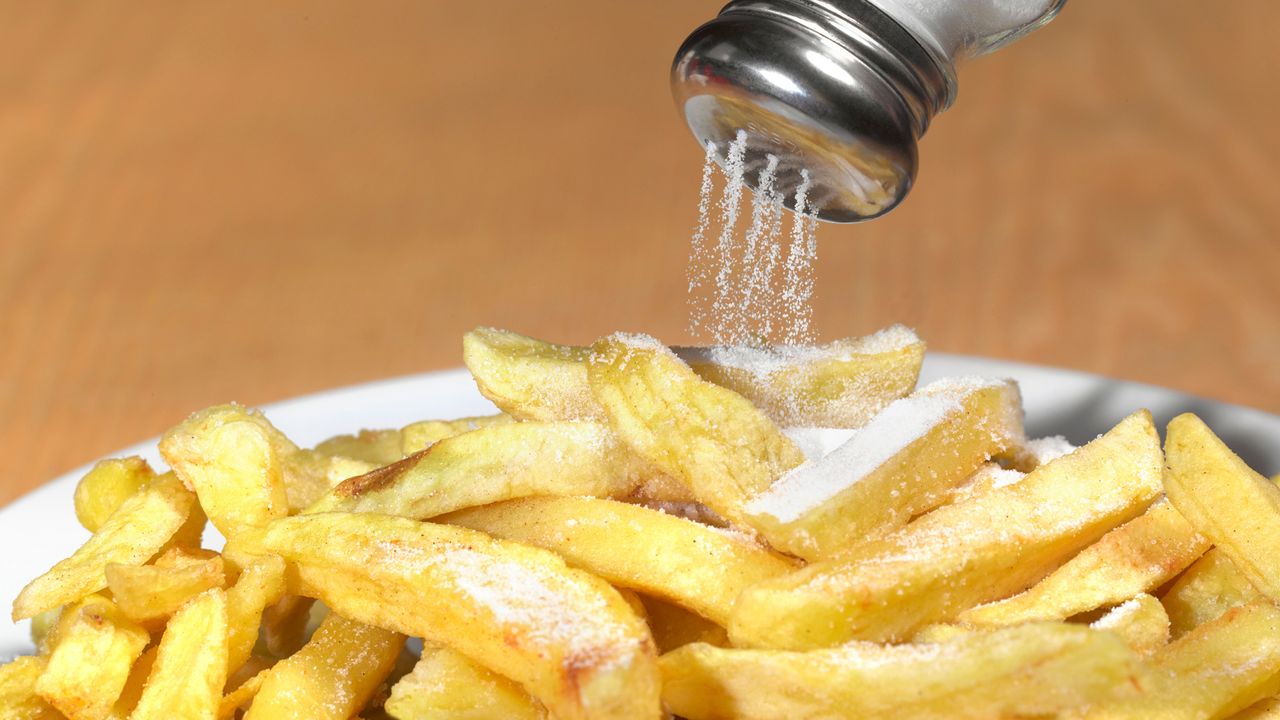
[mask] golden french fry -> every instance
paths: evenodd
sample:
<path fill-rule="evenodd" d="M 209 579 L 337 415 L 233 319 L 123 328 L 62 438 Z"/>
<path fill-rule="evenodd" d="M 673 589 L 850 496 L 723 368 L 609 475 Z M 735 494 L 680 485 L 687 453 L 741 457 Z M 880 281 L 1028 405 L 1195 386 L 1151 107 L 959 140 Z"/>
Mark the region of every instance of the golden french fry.
<path fill-rule="evenodd" d="M 826 558 L 863 540 L 897 530 L 915 516 L 942 504 L 951 490 L 964 483 L 983 463 L 1024 443 L 1021 400 L 1017 385 L 1010 381 L 960 378 L 936 381 L 908 397 L 893 402 L 852 435 L 850 440 L 822 458 L 810 460 L 790 471 L 746 504 L 745 512 L 772 544 L 790 553 L 811 560 Z"/>
<path fill-rule="evenodd" d="M 178 552 L 162 554 L 151 564 L 141 566 L 110 564 L 105 569 L 108 587 L 123 614 L 135 622 L 145 622 L 169 617 L 191 598 L 209 589 L 226 587 L 226 578 L 222 557 L 216 554 L 206 558 Z"/>
<path fill-rule="evenodd" d="M 1113 608 L 1089 626 L 1095 629 L 1107 630 L 1118 634 L 1137 653 L 1147 655 L 1162 648 L 1168 643 L 1170 636 L 1170 623 L 1169 618 L 1159 600 L 1150 595 L 1143 593 Z"/>
<path fill-rule="evenodd" d="M 1134 414 L 1084 448 L 1038 468 L 1017 484 L 994 490 L 965 503 L 941 507 L 890 535 L 864 543 L 830 560 L 814 563 L 800 571 L 747 588 L 736 601 L 729 631 L 735 645 L 797 649 L 827 647 L 854 639 L 891 640 L 906 638 L 925 624 L 948 621 L 976 604 L 1008 596 L 1043 578 L 1062 562 L 1113 527 L 1143 512 L 1160 491 L 1161 454 L 1149 412 Z"/>
<path fill-rule="evenodd" d="M 920 720 L 1049 717 L 1128 693 L 1138 664 L 1134 655 L 1115 634 L 1062 623 L 1034 623 L 985 632 L 967 633 L 937 644 L 885 646 L 859 641 L 837 648 L 801 652 L 718 648 L 703 644 L 689 644 L 661 658 L 664 703 L 674 714 L 693 720 L 736 718 L 742 720 L 776 720 L 780 718 L 819 718 L 859 720 L 866 718 L 910 718 Z"/>
<path fill-rule="evenodd" d="M 385 706 L 386 712 L 397 720 L 435 720 L 440 717 L 458 720 L 545 720 L 546 710 L 516 683 L 493 672 L 450 648 L 424 648 L 421 658 L 411 672 L 394 685 Z"/>
<path fill-rule="evenodd" d="M 340 511 L 387 514 L 426 519 L 463 508 L 532 495 L 570 495 L 627 496 L 649 473 L 648 468 L 623 446 L 605 425 L 591 422 L 528 422 L 494 425 L 440 441 L 423 452 L 340 484 L 306 512 Z"/>
<path fill-rule="evenodd" d="M 1280 567 L 1274 560 L 1280 556 L 1280 488 L 1251 469 L 1237 456 L 1193 414 L 1187 413 L 1172 419 L 1167 430 L 1165 487 L 1169 498 L 1191 525 L 1224 553 L 1257 589 L 1273 599 L 1280 600 Z"/>
<path fill-rule="evenodd" d="M 172 617 L 163 634 L 152 670 L 130 720 L 171 720 L 175 718 L 216 718 L 227 676 L 227 612 L 225 590 L 213 589 L 194 597 Z"/>
<path fill-rule="evenodd" d="M 286 588 L 285 575 L 286 567 L 283 559 L 272 554 L 255 558 L 246 564 L 234 584 L 227 590 L 228 644 L 228 673 L 235 673 L 249 660 L 259 636 L 259 629 L 265 608 L 275 605 L 285 596 Z"/>
<path fill-rule="evenodd" d="M 137 705 L 153 668 L 158 651 L 158 645 L 153 644 L 144 650 L 134 663 L 124 686 L 116 702 L 111 716 L 112 720 L 130 717 Z"/>
<path fill-rule="evenodd" d="M 510 423 L 516 421 L 513 417 L 504 413 L 494 415 L 466 417 L 453 420 L 426 420 L 407 425 L 400 430 L 402 456 L 408 456 L 424 450 L 439 441 L 467 432 L 490 426 Z"/>
<path fill-rule="evenodd" d="M 130 674 L 131 667 L 150 641 L 150 636 L 146 630 L 130 620 L 109 600 L 99 595 L 91 595 L 67 609 L 68 623 L 49 657 L 48 664 L 36 683 L 36 692 L 61 713 L 72 720 L 103 720 L 109 716 Z"/>
<path fill-rule="evenodd" d="M 1119 702 L 1097 706 L 1085 716 L 1090 720 L 1106 720 L 1112 718 L 1224 718 L 1280 691 L 1280 610 L 1265 598 L 1229 611 L 1221 617 L 1197 628 L 1156 653 L 1150 660 L 1151 671 L 1144 683 L 1144 693 Z"/>
<path fill-rule="evenodd" d="M 1071 616 L 1122 602 L 1140 593 L 1152 592 L 1186 568 L 1209 549 L 1209 542 L 1193 530 L 1175 507 L 1162 499 L 1141 515 L 1109 532 L 1031 588 L 1012 597 L 965 611 L 958 618 L 960 622 L 972 625 L 1005 625 L 1034 620 L 1065 619 Z"/>
<path fill-rule="evenodd" d="M 793 571 L 796 565 L 750 538 L 646 508 L 605 499 L 574 497 L 532 497 L 468 509 L 442 516 L 438 521 L 479 530 L 491 536 L 551 550 L 565 559 L 569 564 L 620 585 L 682 605 L 722 625 L 727 623 L 735 599 L 746 586 Z"/>
<path fill-rule="evenodd" d="M 354 435 L 340 435 L 332 437 L 316 445 L 315 451 L 322 455 L 350 458 L 377 466 L 387 465 L 403 458 L 401 431 L 392 429 L 362 430 Z"/>
<path fill-rule="evenodd" d="M 649 337 L 614 335 L 596 342 L 588 371 L 592 391 L 607 413 L 612 427 L 633 451 L 662 472 L 692 489 L 697 498 L 725 518 L 740 525 L 753 526 L 743 507 L 749 499 L 768 488 L 779 476 L 804 462 L 804 454 L 764 414 L 735 392 L 701 380 L 667 348 Z M 764 535 L 773 545 L 783 546 L 769 535 Z"/>
<path fill-rule="evenodd" d="M 155 473 L 143 458 L 134 456 L 125 458 L 101 460 L 78 482 L 74 496 L 75 513 L 80 524 L 91 533 L 96 532 L 125 500 L 154 478 Z"/>
<path fill-rule="evenodd" d="M 284 472 L 284 461 L 298 449 L 257 411 L 235 405 L 222 405 L 200 411 L 166 433 L 160 441 L 161 454 L 186 486 L 197 493 L 201 506 L 211 521 L 225 537 L 231 537 L 245 528 L 263 525 L 270 520 L 288 514 L 289 508 Z"/>
<path fill-rule="evenodd" d="M 107 586 L 105 567 L 113 563 L 135 565 L 144 563 L 156 554 L 183 525 L 195 505 L 195 496 L 170 475 L 161 475 L 124 501 L 96 533 L 69 558 L 63 560 L 25 587 L 14 602 L 13 620 L 29 618 L 47 610 L 76 601 Z"/>
<path fill-rule="evenodd" d="M 699 642 L 717 646 L 728 646 L 728 638 L 726 630 L 721 626 L 673 603 L 643 595 L 639 597 L 644 605 L 648 624 L 660 655 L 694 642 Z"/>
<path fill-rule="evenodd" d="M 298 652 L 274 665 L 263 681 L 246 716 L 246 720 L 280 720 L 291 718 L 346 720 L 360 710 L 391 671 L 404 643 L 404 636 L 391 631 L 361 624 L 331 612 L 311 638 Z"/>
<path fill-rule="evenodd" d="M 520 683 L 558 718 L 655 718 L 660 714 L 655 653 L 647 628 L 615 590 L 603 580 L 565 566 L 563 561 L 548 551 L 490 538 L 472 530 L 381 515 L 325 513 L 284 518 L 238 540 L 246 551 L 277 553 L 296 566 L 302 593 L 316 597 L 343 616 L 450 647 Z"/>
<path fill-rule="evenodd" d="M 515 333 L 494 328 L 481 327 L 467 333 L 463 339 L 463 360 L 476 382 L 479 391 L 499 408 L 516 419 L 544 421 L 602 419 L 604 415 L 588 389 L 586 365 L 591 353 L 587 348 L 551 344 Z"/>
<path fill-rule="evenodd" d="M 49 659 L 42 656 L 22 656 L 0 665 L 0 718 L 7 720 L 61 720 L 63 716 L 43 700 L 35 691 L 35 686 Z"/>
<path fill-rule="evenodd" d="M 1232 608 L 1244 605 L 1262 596 L 1220 548 L 1212 548 L 1179 576 L 1160 598 L 1170 618 L 1173 638 L 1178 638 L 1195 628 L 1219 617 Z"/>

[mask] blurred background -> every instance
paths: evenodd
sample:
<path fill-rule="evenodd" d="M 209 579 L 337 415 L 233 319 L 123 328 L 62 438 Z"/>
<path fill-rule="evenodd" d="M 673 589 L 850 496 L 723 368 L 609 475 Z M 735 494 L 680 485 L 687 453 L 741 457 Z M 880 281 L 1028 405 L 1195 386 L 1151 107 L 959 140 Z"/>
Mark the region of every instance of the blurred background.
<path fill-rule="evenodd" d="M 195 409 L 230 400 L 258 404 L 350 383 L 460 365 L 460 334 L 477 325 L 497 325 L 555 341 L 581 343 L 616 329 L 650 332 L 673 344 L 687 340 L 685 275 L 702 155 L 673 108 L 667 85 L 668 62 L 685 34 L 718 11 L 720 0 L 419 2 L 8 3 L 0 30 L 0 448 L 0 503 L 70 468 L 162 431 Z M 1055 23 L 1001 52 L 962 68 L 957 105 L 937 118 L 922 144 L 919 183 L 902 208 L 868 225 L 820 227 L 815 301 L 817 329 L 828 340 L 902 322 L 915 327 L 934 349 L 1085 369 L 1280 413 L 1280 86 L 1275 80 L 1280 3 L 1262 0 L 1207 4 L 1199 0 L 1072 0 Z"/>

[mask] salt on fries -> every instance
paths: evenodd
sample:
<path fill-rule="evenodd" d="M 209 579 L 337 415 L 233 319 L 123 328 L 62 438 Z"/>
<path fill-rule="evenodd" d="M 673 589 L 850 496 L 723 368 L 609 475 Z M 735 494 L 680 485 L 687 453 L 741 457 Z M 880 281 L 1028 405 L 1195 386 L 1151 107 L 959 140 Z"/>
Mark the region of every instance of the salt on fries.
<path fill-rule="evenodd" d="M 1194 415 L 1173 420 L 1163 452 L 1149 413 L 1138 411 L 1092 442 L 1058 458 L 1036 453 L 1023 434 L 1019 390 L 1012 381 L 957 377 L 914 390 L 924 346 L 908 329 L 896 328 L 815 348 L 668 348 L 644 336 L 613 335 L 588 346 L 556 345 L 504 331 L 480 328 L 464 338 L 464 360 L 498 414 L 359 432 L 300 449 L 257 411 L 233 405 L 210 407 L 166 432 L 159 449 L 172 471 L 159 473 L 138 458 L 105 459 L 84 476 L 75 493 L 75 516 L 92 535 L 81 548 L 28 585 L 14 602 L 14 619 L 31 618 L 36 654 L 0 666 L 0 718 L 251 718 L 506 718 L 521 719 L 746 718 L 1264 718 L 1280 716 L 1280 488 L 1247 467 Z M 819 453 L 796 439 L 840 433 L 835 449 Z M 209 521 L 227 538 L 221 554 L 201 547 Z"/>

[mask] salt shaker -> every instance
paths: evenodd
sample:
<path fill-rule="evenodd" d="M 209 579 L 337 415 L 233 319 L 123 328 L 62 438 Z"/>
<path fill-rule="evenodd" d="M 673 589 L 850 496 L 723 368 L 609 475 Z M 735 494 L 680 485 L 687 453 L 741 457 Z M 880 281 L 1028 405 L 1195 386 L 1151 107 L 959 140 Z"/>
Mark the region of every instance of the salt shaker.
<path fill-rule="evenodd" d="M 769 154 L 779 158 L 774 184 L 791 208 L 803 168 L 809 177 L 808 206 L 821 220 L 846 223 L 878 217 L 898 205 L 909 192 L 917 171 L 917 144 L 933 116 L 951 105 L 957 93 L 956 67 L 967 59 L 996 50 L 1051 20 L 1066 0 L 733 0 L 713 19 L 695 30 L 683 43 L 674 60 L 671 81 L 676 104 L 701 145 L 714 144 L 714 155 L 723 166 L 728 146 L 744 132 L 747 140 L 747 182 L 753 185 Z"/>

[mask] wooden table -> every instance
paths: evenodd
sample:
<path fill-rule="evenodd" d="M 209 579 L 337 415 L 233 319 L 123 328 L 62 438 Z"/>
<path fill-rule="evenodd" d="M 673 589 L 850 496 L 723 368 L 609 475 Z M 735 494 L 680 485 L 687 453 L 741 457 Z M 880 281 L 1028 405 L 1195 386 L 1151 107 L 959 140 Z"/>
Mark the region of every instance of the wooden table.
<path fill-rule="evenodd" d="M 465 2 L 301 3 L 7 3 L 0 33 L 0 502 L 13 498 L 56 474 L 163 430 L 197 408 L 233 399 L 253 405 L 348 383 L 460 364 L 460 334 L 477 324 L 498 325 L 559 341 L 584 342 L 613 329 L 646 330 L 674 343 L 687 339 L 684 277 L 701 157 L 670 102 L 665 72 L 676 46 L 721 0 Z M 960 98 L 924 139 L 918 188 L 899 211 L 872 224 L 821 228 L 815 315 L 824 338 L 863 333 L 898 320 L 915 327 L 937 349 L 1065 366 L 1164 385 L 1280 413 L 1280 54 L 1274 42 L 1280 2 L 1244 0 L 1207 6 L 1198 0 L 1074 0 L 1056 22 L 1023 43 L 963 69 Z"/>

